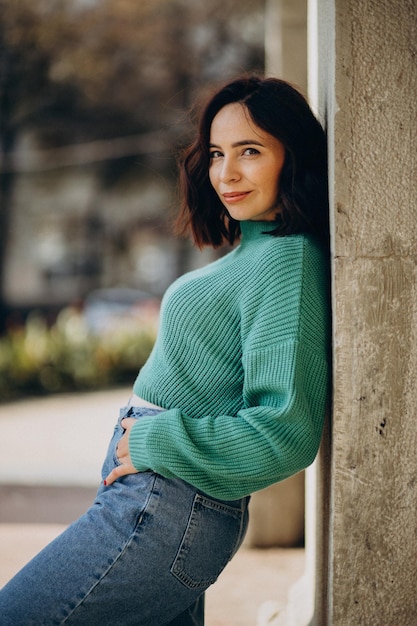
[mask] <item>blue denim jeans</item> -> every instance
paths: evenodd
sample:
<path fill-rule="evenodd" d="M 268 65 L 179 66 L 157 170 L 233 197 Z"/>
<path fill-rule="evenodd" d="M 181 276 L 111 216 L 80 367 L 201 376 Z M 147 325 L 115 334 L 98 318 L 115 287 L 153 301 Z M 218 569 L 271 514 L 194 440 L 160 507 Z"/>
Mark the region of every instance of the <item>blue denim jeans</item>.
<path fill-rule="evenodd" d="M 26 565 L 0 592 L 0 626 L 49 626 L 63 624 L 70 626 L 202 626 L 204 622 L 204 592 L 215 580 L 241 544 L 246 530 L 248 517 L 247 508 L 249 497 L 236 501 L 220 501 L 200 492 L 181 479 L 168 479 L 149 471 L 123 477 L 109 487 L 100 486 L 95 500 L 89 510 Z M 121 412 L 102 470 L 103 479 L 118 462 L 116 450 L 123 431 L 119 421 L 128 415 L 136 418 L 152 414 L 157 419 L 158 410 L 146 408 L 126 408 Z"/>

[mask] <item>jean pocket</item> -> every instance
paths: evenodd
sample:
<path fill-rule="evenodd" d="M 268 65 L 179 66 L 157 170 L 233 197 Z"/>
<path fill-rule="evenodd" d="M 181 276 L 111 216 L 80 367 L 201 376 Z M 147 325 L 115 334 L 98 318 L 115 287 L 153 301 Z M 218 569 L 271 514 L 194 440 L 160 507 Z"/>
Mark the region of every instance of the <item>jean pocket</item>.
<path fill-rule="evenodd" d="M 170 572 L 188 588 L 206 588 L 214 582 L 237 550 L 243 539 L 247 521 L 246 511 L 220 501 L 213 500 L 200 494 L 196 494 L 185 532 Z"/>

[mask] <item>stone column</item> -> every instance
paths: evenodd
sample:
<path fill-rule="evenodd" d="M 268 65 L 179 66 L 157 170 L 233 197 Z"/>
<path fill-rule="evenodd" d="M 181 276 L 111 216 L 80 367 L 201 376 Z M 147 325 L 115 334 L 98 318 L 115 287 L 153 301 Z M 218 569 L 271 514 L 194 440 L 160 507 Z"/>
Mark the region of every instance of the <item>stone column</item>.
<path fill-rule="evenodd" d="M 317 0 L 318 22 L 317 92 L 321 111 L 327 118 L 330 148 L 331 195 L 333 211 L 334 393 L 331 444 L 328 448 L 329 460 L 322 469 L 322 478 L 331 475 L 330 487 L 324 494 L 323 506 L 329 503 L 328 557 L 323 588 L 317 590 L 314 624 L 318 626 L 410 626 L 417 621 L 417 251 L 417 3 L 413 0 Z M 329 15 L 334 17 L 334 29 L 329 29 Z"/>

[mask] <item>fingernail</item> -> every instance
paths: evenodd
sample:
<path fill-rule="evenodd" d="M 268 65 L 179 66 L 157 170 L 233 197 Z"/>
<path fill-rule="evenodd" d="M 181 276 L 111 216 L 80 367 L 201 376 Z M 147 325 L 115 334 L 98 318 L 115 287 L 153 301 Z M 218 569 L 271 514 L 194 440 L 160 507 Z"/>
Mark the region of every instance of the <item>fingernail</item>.
<path fill-rule="evenodd" d="M 107 486 L 107 480 L 104 480 L 104 486 Z"/>

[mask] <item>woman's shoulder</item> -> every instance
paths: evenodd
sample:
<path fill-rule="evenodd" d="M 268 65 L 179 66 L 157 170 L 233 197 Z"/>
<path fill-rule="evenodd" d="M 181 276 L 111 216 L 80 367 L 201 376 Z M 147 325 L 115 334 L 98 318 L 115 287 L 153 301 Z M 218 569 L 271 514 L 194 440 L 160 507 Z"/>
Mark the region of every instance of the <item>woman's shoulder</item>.
<path fill-rule="evenodd" d="M 324 252 L 324 247 L 317 237 L 309 233 L 298 233 L 279 236 L 273 238 L 277 243 L 277 248 L 283 251 L 288 250 L 294 252 L 298 251 L 302 254 L 309 253 L 322 255 Z"/>
<path fill-rule="evenodd" d="M 303 233 L 299 234 L 276 236 L 265 235 L 258 249 L 258 253 L 252 250 L 251 260 L 252 264 L 268 265 L 271 269 L 279 267 L 286 267 L 294 269 L 299 268 L 300 271 L 311 264 L 316 265 L 325 266 L 327 259 L 325 247 L 317 238 L 312 235 Z"/>

